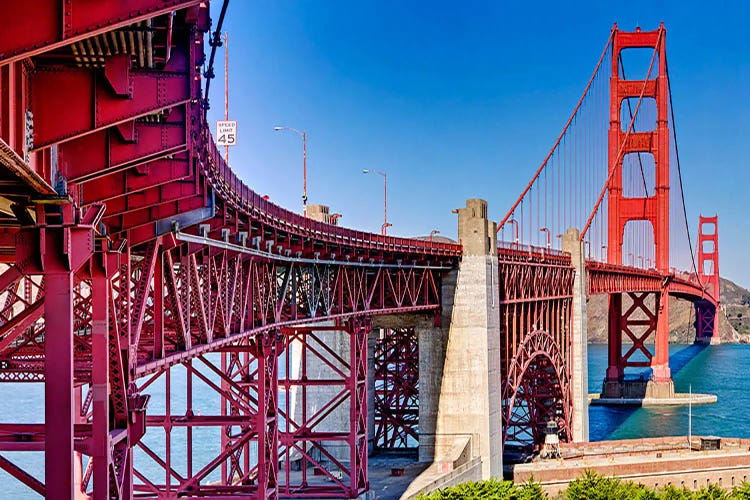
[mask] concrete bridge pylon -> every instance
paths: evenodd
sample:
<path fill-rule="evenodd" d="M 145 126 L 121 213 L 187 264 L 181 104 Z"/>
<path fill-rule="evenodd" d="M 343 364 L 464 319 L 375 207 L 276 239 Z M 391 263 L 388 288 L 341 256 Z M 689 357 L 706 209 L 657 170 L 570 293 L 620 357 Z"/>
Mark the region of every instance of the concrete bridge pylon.
<path fill-rule="evenodd" d="M 585 244 L 580 239 L 580 233 L 578 229 L 570 228 L 562 237 L 562 251 L 571 255 L 571 263 L 575 270 L 575 276 L 573 286 L 573 294 L 571 324 L 572 345 L 571 390 L 571 395 L 573 407 L 572 422 L 572 441 L 577 442 L 589 442 L 588 393 L 587 334 L 587 278 L 586 271 Z"/>
<path fill-rule="evenodd" d="M 458 235 L 464 250 L 458 270 L 443 278 L 441 327 L 419 330 L 420 371 L 420 460 L 448 461 L 462 437 L 468 441 L 472 454 L 482 459 L 481 478 L 502 477 L 502 417 L 498 266 L 495 224 L 487 218 L 487 202 L 480 199 L 468 199 L 465 208 L 458 209 Z"/>

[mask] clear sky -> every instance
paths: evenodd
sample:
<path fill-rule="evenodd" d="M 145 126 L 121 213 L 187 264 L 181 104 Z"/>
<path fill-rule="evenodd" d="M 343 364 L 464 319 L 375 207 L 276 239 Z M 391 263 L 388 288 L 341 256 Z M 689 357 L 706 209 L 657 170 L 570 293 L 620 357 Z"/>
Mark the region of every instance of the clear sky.
<path fill-rule="evenodd" d="M 252 188 L 284 206 L 301 212 L 302 173 L 301 140 L 290 132 L 273 132 L 275 124 L 297 128 L 308 133 L 308 203 L 323 203 L 342 213 L 341 225 L 378 232 L 382 221 L 382 178 L 360 173 L 363 168 L 387 170 L 390 234 L 408 236 L 428 234 L 433 228 L 455 239 L 456 219 L 450 210 L 464 205 L 465 198 L 479 197 L 489 200 L 491 218 L 497 220 L 505 214 L 546 154 L 577 101 L 615 22 L 623 29 L 656 29 L 660 21 L 665 21 L 674 105 L 689 218 L 695 222 L 699 213 L 720 215 L 721 274 L 750 287 L 750 267 L 746 264 L 750 227 L 748 212 L 750 125 L 750 44 L 747 33 L 750 4 L 740 1 L 634 1 L 552 2 L 350 0 L 231 0 L 225 27 L 230 37 L 230 118 L 239 121 L 239 145 L 230 151 L 230 164 Z M 223 117 L 223 53 L 219 52 L 211 99 L 211 120 Z M 212 13 L 216 22 L 221 1 L 213 0 Z"/>

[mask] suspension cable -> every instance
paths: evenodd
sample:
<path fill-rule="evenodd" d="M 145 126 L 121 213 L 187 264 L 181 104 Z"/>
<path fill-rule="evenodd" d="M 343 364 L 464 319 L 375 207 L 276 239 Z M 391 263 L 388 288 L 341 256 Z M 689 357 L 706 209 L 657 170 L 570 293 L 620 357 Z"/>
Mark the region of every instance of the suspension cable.
<path fill-rule="evenodd" d="M 625 136 L 620 146 L 614 161 L 610 169 L 609 174 L 583 230 L 581 233 L 579 240 L 584 241 L 586 235 L 607 191 L 614 174 L 617 169 L 615 167 L 619 162 L 622 156 L 627 141 L 633 130 L 636 116 L 639 110 L 644 96 L 648 81 L 648 75 L 650 75 L 660 45 L 662 41 L 663 32 L 660 31 L 649 66 L 635 109 L 635 113 L 632 117 Z"/>
<path fill-rule="evenodd" d="M 598 73 L 600 67 L 613 40 L 615 29 L 613 28 L 592 75 L 585 88 L 582 95 L 565 125 L 562 131 L 548 154 L 517 200 L 502 220 L 496 227 L 496 233 L 500 230 L 511 217 L 516 209 L 522 201 L 542 172 L 545 168 L 549 160 L 553 155 L 568 129 L 587 95 L 594 80 Z"/>
<path fill-rule="evenodd" d="M 204 111 L 204 121 L 207 121 L 207 115 L 209 107 L 209 93 L 211 81 L 215 77 L 213 69 L 215 57 L 217 48 L 222 45 L 221 36 L 221 31 L 228 6 L 230 0 L 223 0 L 223 2 L 216 28 L 211 37 L 208 43 L 212 46 L 208 67 L 204 72 L 204 76 L 206 79 L 206 87 L 203 101 Z"/>
<path fill-rule="evenodd" d="M 701 282 L 700 275 L 697 268 L 692 240 L 690 233 L 690 226 L 688 222 L 683 185 L 680 162 L 674 113 L 672 98 L 671 84 L 668 67 L 668 60 L 665 53 L 665 65 L 668 87 L 670 114 L 672 126 L 672 130 L 675 152 L 682 205 L 684 219 L 686 228 L 689 247 L 693 269 L 700 285 L 704 287 L 703 283 Z"/>

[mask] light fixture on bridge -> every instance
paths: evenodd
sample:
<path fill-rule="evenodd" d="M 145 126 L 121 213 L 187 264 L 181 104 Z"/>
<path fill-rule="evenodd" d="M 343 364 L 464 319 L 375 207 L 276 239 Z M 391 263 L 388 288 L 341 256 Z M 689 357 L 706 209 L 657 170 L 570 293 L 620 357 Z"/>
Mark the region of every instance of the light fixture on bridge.
<path fill-rule="evenodd" d="M 386 172 L 381 171 L 372 169 L 363 169 L 362 172 L 364 174 L 371 174 L 369 173 L 377 174 L 383 177 L 383 223 L 381 226 L 381 234 L 385 236 L 387 233 L 387 228 L 393 225 L 387 222 L 387 176 Z"/>
<path fill-rule="evenodd" d="M 547 227 L 543 227 L 538 230 L 542 233 L 546 233 L 546 248 L 549 249 L 551 248 L 551 236 L 550 231 Z"/>
<path fill-rule="evenodd" d="M 303 192 L 302 196 L 303 206 L 303 214 L 306 218 L 307 214 L 307 188 L 306 175 L 307 171 L 306 166 L 306 131 L 301 131 L 291 127 L 281 126 L 274 126 L 273 129 L 275 131 L 281 131 L 285 130 L 293 132 L 297 134 L 302 138 L 303 144 Z"/>
<path fill-rule="evenodd" d="M 519 227 L 518 222 L 516 219 L 512 218 L 507 220 L 507 223 L 513 224 L 514 226 L 514 242 L 517 247 L 519 243 Z"/>

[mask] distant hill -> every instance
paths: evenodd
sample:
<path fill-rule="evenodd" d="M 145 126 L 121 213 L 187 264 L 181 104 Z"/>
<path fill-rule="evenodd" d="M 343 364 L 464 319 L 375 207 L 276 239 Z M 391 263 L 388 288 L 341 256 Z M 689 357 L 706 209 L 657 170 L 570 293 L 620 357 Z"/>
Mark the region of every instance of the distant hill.
<path fill-rule="evenodd" d="M 721 311 L 719 315 L 719 333 L 722 343 L 750 343 L 750 291 L 725 278 L 721 278 Z M 695 337 L 695 312 L 692 302 L 672 297 L 670 301 L 670 342 L 677 343 L 692 343 Z M 607 297 L 603 295 L 597 295 L 590 298 L 587 305 L 588 319 L 588 340 L 592 343 L 607 343 Z"/>

